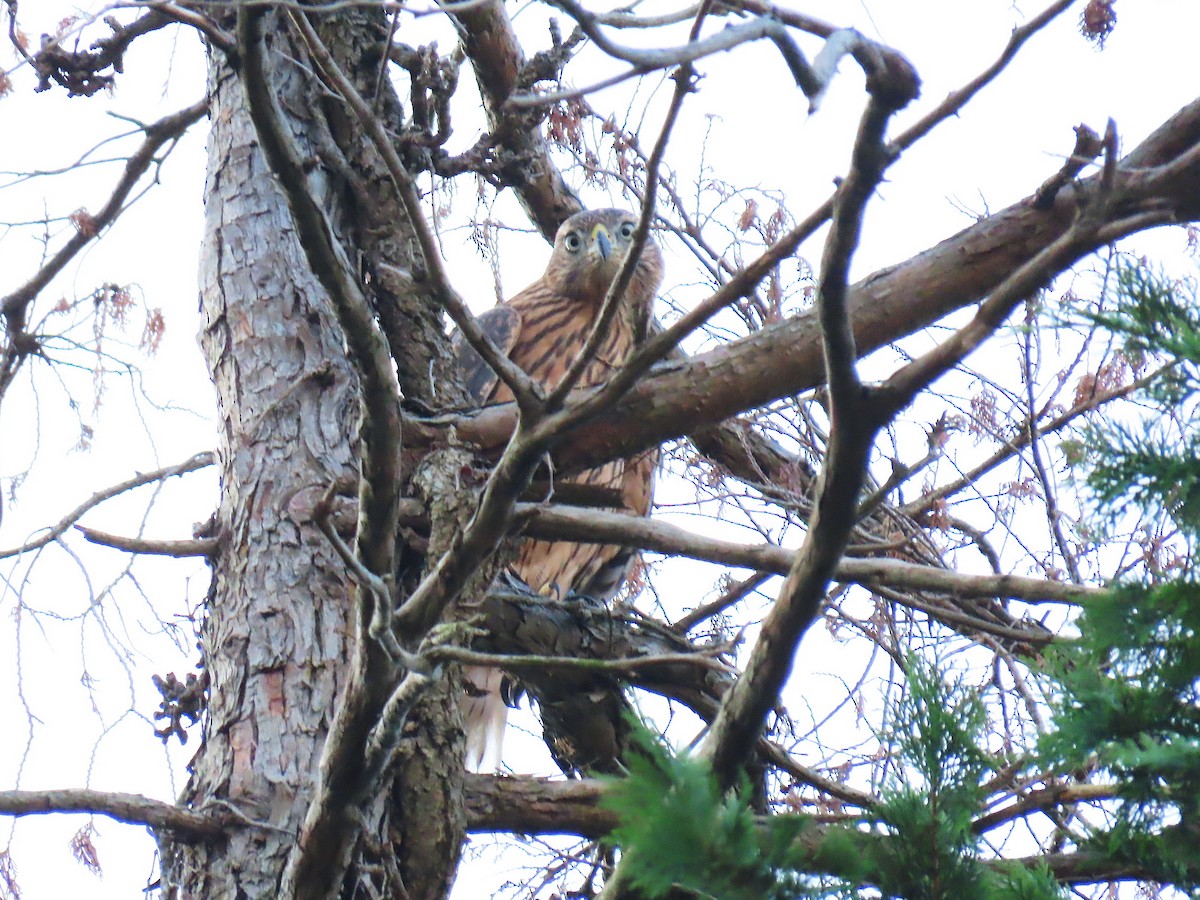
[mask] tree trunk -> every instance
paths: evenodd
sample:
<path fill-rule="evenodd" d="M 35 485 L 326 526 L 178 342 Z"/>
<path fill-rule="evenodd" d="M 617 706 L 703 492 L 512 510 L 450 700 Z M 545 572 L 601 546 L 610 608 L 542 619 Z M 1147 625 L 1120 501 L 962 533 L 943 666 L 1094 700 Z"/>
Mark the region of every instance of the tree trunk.
<path fill-rule="evenodd" d="M 346 356 L 342 333 L 327 296 L 310 270 L 285 199 L 260 151 L 240 80 L 220 53 L 210 54 L 210 115 L 205 240 L 201 264 L 202 345 L 218 397 L 222 493 L 214 532 L 220 540 L 203 634 L 204 665 L 210 681 L 207 725 L 182 802 L 192 807 L 225 809 L 252 823 L 214 844 L 161 841 L 164 892 L 175 898 L 258 897 L 275 895 L 317 784 L 321 753 L 352 652 L 353 618 L 346 567 L 308 516 L 312 499 L 337 479 L 357 475 L 358 375 Z M 456 695 L 445 682 L 430 692 L 414 716 L 395 767 L 395 786 L 362 814 L 362 829 L 342 881 L 342 896 L 356 896 L 364 878 L 383 896 L 443 897 L 452 883 L 465 826 L 462 798 L 461 734 Z M 397 236 L 363 236 L 375 223 L 354 214 L 356 199 L 338 168 L 351 165 L 370 191 L 364 152 L 345 153 L 355 134 L 326 117 L 310 74 L 291 61 L 305 58 L 280 17 L 270 16 L 267 24 L 268 72 L 280 107 L 306 159 L 320 160 L 308 182 L 343 241 L 358 239 L 363 247 L 346 246 L 347 258 L 379 257 L 378 244 L 404 248 L 404 225 Z M 418 297 L 389 303 L 388 337 L 405 334 L 407 353 L 394 350 L 406 395 L 428 400 L 447 356 L 437 310 Z M 342 58 L 363 60 L 353 41 L 378 43 L 378 23 L 346 13 L 328 44 Z M 325 167 L 332 146 L 343 155 L 336 165 Z"/>

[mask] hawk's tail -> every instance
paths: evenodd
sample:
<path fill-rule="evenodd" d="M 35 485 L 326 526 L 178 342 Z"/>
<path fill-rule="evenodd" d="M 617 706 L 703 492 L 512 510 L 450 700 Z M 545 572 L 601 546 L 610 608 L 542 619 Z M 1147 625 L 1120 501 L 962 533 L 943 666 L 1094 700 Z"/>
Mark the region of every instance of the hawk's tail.
<path fill-rule="evenodd" d="M 470 772 L 483 773 L 495 771 L 499 767 L 504 732 L 507 720 L 508 708 L 502 696 L 503 670 L 496 668 L 477 666 L 467 666 L 464 671 L 466 692 L 463 701 L 463 714 L 465 723 L 466 741 L 465 765 Z"/>

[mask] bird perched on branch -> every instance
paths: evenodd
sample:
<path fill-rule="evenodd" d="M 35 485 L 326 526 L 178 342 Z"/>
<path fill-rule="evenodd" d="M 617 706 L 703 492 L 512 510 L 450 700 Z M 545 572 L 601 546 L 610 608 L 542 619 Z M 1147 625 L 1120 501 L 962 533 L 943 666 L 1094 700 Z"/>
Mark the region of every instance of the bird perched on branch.
<path fill-rule="evenodd" d="M 615 208 L 576 213 L 559 228 L 545 274 L 522 292 L 479 317 L 483 329 L 502 351 L 546 390 L 554 389 L 585 345 L 608 292 L 633 243 L 638 217 Z M 608 601 L 622 588 L 632 566 L 635 554 L 626 547 L 560 541 L 524 540 L 511 571 L 535 592 L 562 599 L 573 593 Z M 626 361 L 645 332 L 655 294 L 662 279 L 663 263 L 659 247 L 648 237 L 609 328 L 582 373 L 578 387 L 600 385 Z M 508 710 L 501 695 L 502 673 L 494 668 L 470 667 L 466 673 L 468 695 L 464 710 L 467 734 L 467 765 L 476 771 L 496 768 Z M 568 476 L 564 480 L 618 491 L 623 510 L 635 515 L 649 514 L 657 452 L 649 451 L 633 458 L 617 460 Z M 512 402 L 513 394 L 460 335 L 456 336 L 456 352 L 469 390 L 480 404 Z M 561 767 L 581 768 L 579 749 L 560 746 L 590 740 L 550 734 L 546 698 L 539 697 L 550 748 Z"/>

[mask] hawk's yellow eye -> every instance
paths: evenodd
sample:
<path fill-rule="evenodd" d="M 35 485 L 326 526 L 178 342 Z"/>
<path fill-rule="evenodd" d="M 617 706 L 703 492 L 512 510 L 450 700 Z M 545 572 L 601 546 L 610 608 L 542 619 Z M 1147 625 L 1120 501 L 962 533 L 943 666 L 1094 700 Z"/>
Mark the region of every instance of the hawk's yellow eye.
<path fill-rule="evenodd" d="M 619 226 L 618 232 L 620 236 L 625 239 L 629 239 L 633 236 L 636 226 L 634 222 L 626 221 Z"/>
<path fill-rule="evenodd" d="M 576 252 L 582 247 L 582 240 L 579 234 L 575 232 L 569 232 L 564 239 L 564 245 L 567 250 L 571 252 Z"/>

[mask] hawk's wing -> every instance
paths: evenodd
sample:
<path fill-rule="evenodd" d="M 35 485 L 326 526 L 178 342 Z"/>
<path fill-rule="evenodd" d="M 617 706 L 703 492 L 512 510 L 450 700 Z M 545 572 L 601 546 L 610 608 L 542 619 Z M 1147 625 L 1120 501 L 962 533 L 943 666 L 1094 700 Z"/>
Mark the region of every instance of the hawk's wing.
<path fill-rule="evenodd" d="M 463 336 L 461 332 L 456 332 L 451 340 L 456 356 L 458 365 L 463 374 L 465 385 L 476 402 L 485 403 L 490 399 L 497 382 L 497 375 Z M 520 334 L 522 320 L 519 311 L 508 305 L 498 305 L 476 318 L 485 333 L 505 356 L 510 356 Z"/>

